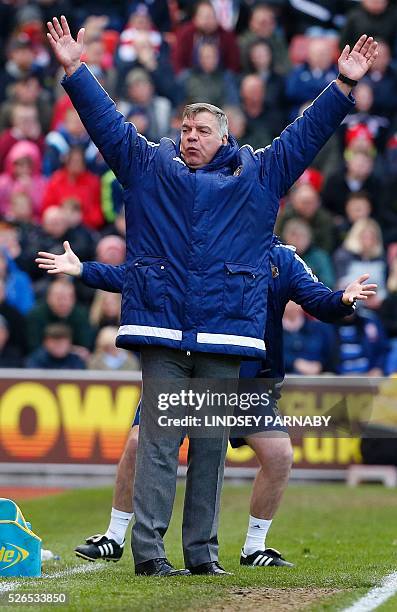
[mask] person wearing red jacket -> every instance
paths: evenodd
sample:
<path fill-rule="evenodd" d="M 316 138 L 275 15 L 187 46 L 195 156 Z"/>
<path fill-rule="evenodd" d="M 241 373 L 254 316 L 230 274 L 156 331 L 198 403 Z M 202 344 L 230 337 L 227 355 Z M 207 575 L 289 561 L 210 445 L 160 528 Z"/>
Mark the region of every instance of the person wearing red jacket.
<path fill-rule="evenodd" d="M 84 158 L 84 153 L 80 147 L 72 147 L 68 153 L 64 167 L 53 173 L 48 182 L 46 191 L 44 195 L 42 207 L 42 214 L 49 206 L 61 206 L 65 200 L 72 198 L 76 199 L 80 202 L 82 210 L 83 223 L 90 228 L 96 229 L 102 226 L 104 222 L 101 206 L 101 190 L 99 177 L 86 169 Z"/>
<path fill-rule="evenodd" d="M 234 32 L 228 32 L 221 28 L 217 21 L 215 12 L 211 3 L 207 0 L 201 0 L 195 8 L 193 19 L 179 28 L 176 33 L 176 42 L 173 57 L 174 70 L 178 73 L 186 69 L 189 69 L 197 65 L 198 54 L 198 50 L 202 43 L 206 42 L 210 42 L 216 45 L 218 49 L 220 61 L 222 68 L 238 73 L 240 69 L 240 52 Z"/>

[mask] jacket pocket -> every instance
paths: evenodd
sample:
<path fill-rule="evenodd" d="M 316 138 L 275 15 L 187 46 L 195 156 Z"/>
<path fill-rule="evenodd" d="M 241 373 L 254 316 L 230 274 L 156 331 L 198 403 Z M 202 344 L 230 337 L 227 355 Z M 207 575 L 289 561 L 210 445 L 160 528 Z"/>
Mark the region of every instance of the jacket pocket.
<path fill-rule="evenodd" d="M 255 268 L 249 265 L 237 263 L 225 262 L 225 269 L 224 288 L 223 301 L 224 313 L 228 316 L 234 318 L 244 318 L 248 319 L 253 317 L 255 312 L 255 296 L 257 283 L 256 278 Z"/>
<path fill-rule="evenodd" d="M 148 256 L 144 255 L 136 258 L 131 271 L 133 279 L 132 285 L 133 297 L 133 302 L 136 309 L 158 311 L 163 311 L 167 292 L 167 282 L 168 262 L 166 258 L 158 256 Z"/>

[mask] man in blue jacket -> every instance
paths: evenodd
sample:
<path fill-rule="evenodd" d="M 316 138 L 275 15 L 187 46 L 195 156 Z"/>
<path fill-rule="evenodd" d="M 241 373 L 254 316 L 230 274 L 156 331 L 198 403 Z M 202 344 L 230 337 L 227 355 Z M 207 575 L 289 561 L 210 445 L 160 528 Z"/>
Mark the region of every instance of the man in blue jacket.
<path fill-rule="evenodd" d="M 207 104 L 191 104 L 184 109 L 180 143 L 164 138 L 157 144 L 149 142 L 117 111 L 113 102 L 80 59 L 83 50 L 84 28 L 73 40 L 65 17 L 48 22 L 48 39 L 58 60 L 65 70 L 63 85 L 92 139 L 124 188 L 126 221 L 127 258 L 118 346 L 128 348 L 140 346 L 143 382 L 141 425 L 137 458 L 134 499 L 136 520 L 133 529 L 133 550 L 136 574 L 149 575 L 175 575 L 176 571 L 166 559 L 163 541 L 171 515 L 175 493 L 179 438 L 165 440 L 151 433 L 151 423 L 157 414 L 159 394 L 150 380 L 164 381 L 169 389 L 193 378 L 212 379 L 219 391 L 220 381 L 237 380 L 241 357 L 265 358 L 264 332 L 266 323 L 269 251 L 279 200 L 304 170 L 352 107 L 351 88 L 368 70 L 376 58 L 378 44 L 364 34 L 351 51 L 347 45 L 339 58 L 340 75 L 317 99 L 271 146 L 254 152 L 250 146 L 239 147 L 228 133 L 226 116 L 222 110 Z M 217 523 L 227 437 L 226 429 L 220 437 L 191 438 L 183 523 L 183 547 L 186 567 L 194 574 L 225 574 L 218 562 Z M 180 416 L 181 405 L 168 409 L 169 418 Z"/>
<path fill-rule="evenodd" d="M 285 307 L 290 299 L 303 306 L 309 313 L 325 322 L 334 322 L 353 313 L 353 302 L 358 299 L 364 299 L 374 293 L 375 285 L 365 285 L 368 276 L 364 275 L 347 287 L 345 291 L 333 292 L 320 282 L 292 247 L 283 245 L 274 235 L 270 253 L 270 265 L 271 273 L 265 341 L 269 347 L 265 361 L 242 361 L 239 377 L 253 378 L 259 375 L 276 382 L 279 390 L 285 373 L 282 337 L 282 320 Z M 292 460 L 292 447 L 288 436 L 285 432 L 283 436 L 248 436 L 243 440 L 231 440 L 233 447 L 246 443 L 253 449 L 261 466 L 254 483 L 251 500 L 248 532 L 240 560 L 241 564 L 261 567 L 290 565 L 276 550 L 265 547 L 266 536 L 287 484 Z M 107 532 L 87 539 L 86 544 L 76 547 L 76 555 L 90 560 L 103 559 L 119 560 L 122 556 L 126 530 L 132 518 L 132 495 L 139 424 L 139 416 L 137 414 L 118 467 L 111 518 Z M 94 262 L 81 263 L 70 247 L 69 243 L 65 242 L 65 254 L 59 255 L 41 252 L 37 261 L 42 268 L 51 269 L 53 274 L 64 273 L 81 278 L 88 286 L 121 293 L 127 266 L 111 266 Z"/>

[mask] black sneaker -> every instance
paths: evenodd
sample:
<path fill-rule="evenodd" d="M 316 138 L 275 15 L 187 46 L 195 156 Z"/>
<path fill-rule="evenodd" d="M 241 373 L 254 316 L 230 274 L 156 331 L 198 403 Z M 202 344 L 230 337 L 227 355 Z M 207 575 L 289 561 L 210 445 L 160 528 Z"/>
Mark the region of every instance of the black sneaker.
<path fill-rule="evenodd" d="M 105 535 L 97 534 L 86 539 L 86 544 L 75 547 L 75 555 L 89 561 L 95 561 L 99 559 L 116 562 L 120 560 L 122 556 L 125 542 L 120 545 L 115 540 L 107 538 Z"/>
<path fill-rule="evenodd" d="M 240 559 L 240 565 L 250 566 L 253 567 L 278 566 L 293 567 L 293 564 L 287 561 L 282 557 L 280 552 L 272 548 L 267 548 L 262 551 L 257 551 L 249 555 L 245 554 L 242 548 Z"/>

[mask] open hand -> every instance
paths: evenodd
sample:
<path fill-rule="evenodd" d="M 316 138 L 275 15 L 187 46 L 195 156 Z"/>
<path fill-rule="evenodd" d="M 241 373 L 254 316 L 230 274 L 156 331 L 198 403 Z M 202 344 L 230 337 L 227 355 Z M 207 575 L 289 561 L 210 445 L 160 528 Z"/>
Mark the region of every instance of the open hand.
<path fill-rule="evenodd" d="M 378 43 L 373 38 L 366 35 L 362 35 L 351 50 L 349 45 L 346 45 L 341 54 L 338 60 L 338 68 L 340 73 L 353 80 L 359 81 L 364 76 L 375 61 L 378 55 Z"/>
<path fill-rule="evenodd" d="M 45 252 L 38 252 L 39 257 L 35 259 L 35 261 L 41 269 L 47 270 L 48 274 L 58 274 L 62 273 L 73 276 L 80 276 L 82 267 L 79 259 L 76 254 L 72 250 L 68 241 L 63 242 L 65 253 L 61 255 Z"/>
<path fill-rule="evenodd" d="M 371 296 L 376 295 L 377 284 L 364 284 L 366 280 L 368 280 L 370 274 L 363 274 L 357 279 L 348 285 L 345 290 L 342 296 L 342 302 L 346 305 L 350 305 L 356 300 L 367 300 Z"/>
<path fill-rule="evenodd" d="M 56 17 L 51 21 L 47 22 L 48 30 L 47 37 L 57 59 L 64 68 L 67 75 L 70 76 L 80 65 L 80 58 L 83 52 L 84 40 L 84 28 L 79 29 L 76 40 L 71 36 L 69 26 L 65 16 L 61 16 L 60 23 Z"/>

